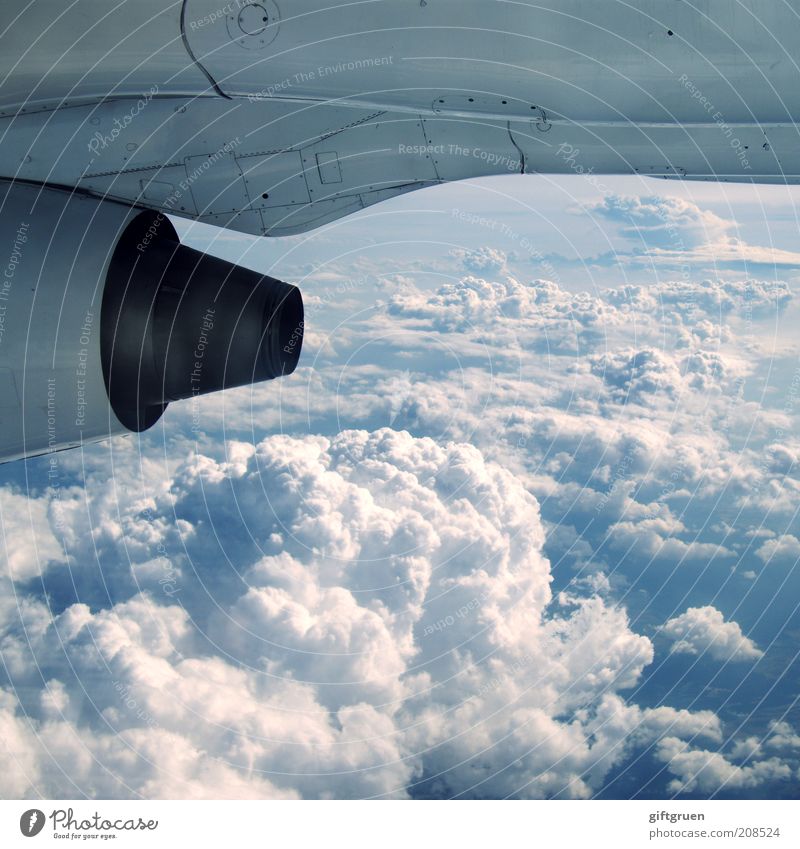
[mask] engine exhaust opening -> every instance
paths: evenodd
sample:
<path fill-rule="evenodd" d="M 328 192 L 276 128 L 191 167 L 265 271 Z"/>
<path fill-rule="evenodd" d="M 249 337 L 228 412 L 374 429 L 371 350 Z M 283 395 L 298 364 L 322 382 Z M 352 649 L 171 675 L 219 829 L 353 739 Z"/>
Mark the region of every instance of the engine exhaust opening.
<path fill-rule="evenodd" d="M 299 288 L 182 245 L 172 224 L 163 214 L 144 212 L 131 222 L 117 245 L 109 267 L 101 310 L 101 351 L 104 379 L 113 411 L 123 425 L 136 433 L 147 429 L 158 420 L 170 402 L 286 376 L 295 370 L 301 353 L 304 327 L 303 303 Z"/>

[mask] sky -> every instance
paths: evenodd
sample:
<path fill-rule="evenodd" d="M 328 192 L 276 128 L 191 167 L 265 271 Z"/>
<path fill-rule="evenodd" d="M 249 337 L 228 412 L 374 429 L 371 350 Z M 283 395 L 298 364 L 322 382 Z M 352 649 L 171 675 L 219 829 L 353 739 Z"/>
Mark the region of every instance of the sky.
<path fill-rule="evenodd" d="M 306 339 L 299 367 L 290 378 L 174 404 L 150 432 L 0 467 L 0 652 L 0 797 L 62 798 L 797 798 L 800 784 L 799 688 L 800 584 L 800 247 L 796 188 L 606 177 L 514 175 L 435 187 L 399 197 L 302 236 L 265 240 L 176 220 L 183 242 L 301 286 L 306 306 Z"/>

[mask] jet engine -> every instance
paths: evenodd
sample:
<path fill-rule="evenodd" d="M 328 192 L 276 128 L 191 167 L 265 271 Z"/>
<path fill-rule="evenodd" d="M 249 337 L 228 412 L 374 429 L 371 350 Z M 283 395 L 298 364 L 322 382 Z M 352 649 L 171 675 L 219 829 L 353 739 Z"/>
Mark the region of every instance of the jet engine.
<path fill-rule="evenodd" d="M 122 433 L 145 431 L 159 419 L 170 402 L 292 374 L 298 363 L 303 341 L 303 302 L 298 288 L 182 245 L 170 220 L 162 214 L 54 188 L 18 183 L 0 184 L 0 462 L 63 449 Z"/>

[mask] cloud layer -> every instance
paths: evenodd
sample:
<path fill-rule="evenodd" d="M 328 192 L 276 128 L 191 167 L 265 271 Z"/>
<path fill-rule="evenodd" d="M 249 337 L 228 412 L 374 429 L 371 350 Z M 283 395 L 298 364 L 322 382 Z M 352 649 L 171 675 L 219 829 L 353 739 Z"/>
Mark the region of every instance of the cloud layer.
<path fill-rule="evenodd" d="M 469 445 L 446 445 L 384 430 L 344 432 L 334 439 L 274 436 L 255 446 L 235 442 L 221 461 L 199 455 L 183 463 L 163 486 L 148 485 L 150 499 L 119 469 L 114 483 L 92 482 L 84 510 L 97 518 L 94 534 L 73 526 L 68 545 L 77 563 L 94 548 L 99 561 L 116 561 L 127 546 L 129 572 L 151 582 L 111 608 L 76 602 L 51 613 L 44 602 L 27 602 L 18 617 L 6 610 L 2 645 L 9 676 L 2 704 L 3 735 L 13 767 L 3 778 L 6 795 L 76 796 L 326 796 L 332 792 L 346 797 L 425 795 L 588 797 L 632 748 L 670 733 L 720 740 L 719 722 L 711 713 L 637 708 L 619 694 L 637 683 L 653 656 L 652 643 L 629 628 L 624 611 L 598 597 L 551 596 L 549 563 L 542 553 L 544 534 L 537 503 L 517 479 Z M 152 555 L 163 550 L 172 561 L 170 590 L 160 592 Z M 249 557 L 228 542 L 241 522 L 253 542 Z M 128 586 L 126 576 L 110 571 L 106 590 L 113 596 Z M 64 558 L 55 557 L 44 574 L 69 568 Z M 58 505 L 65 514 L 78 507 L 79 497 Z"/>

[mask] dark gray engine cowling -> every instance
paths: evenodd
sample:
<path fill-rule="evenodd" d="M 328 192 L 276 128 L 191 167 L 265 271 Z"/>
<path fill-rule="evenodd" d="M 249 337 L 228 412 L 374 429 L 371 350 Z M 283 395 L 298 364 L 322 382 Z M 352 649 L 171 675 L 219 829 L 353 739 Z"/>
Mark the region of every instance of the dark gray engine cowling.
<path fill-rule="evenodd" d="M 302 347 L 304 316 L 301 292 L 295 287 L 180 244 L 170 221 L 161 214 L 143 213 L 128 226 L 113 255 L 102 304 L 101 341 L 103 371 L 111 405 L 117 417 L 129 430 L 142 431 L 157 421 L 169 402 L 285 376 L 295 371 Z"/>

